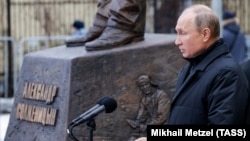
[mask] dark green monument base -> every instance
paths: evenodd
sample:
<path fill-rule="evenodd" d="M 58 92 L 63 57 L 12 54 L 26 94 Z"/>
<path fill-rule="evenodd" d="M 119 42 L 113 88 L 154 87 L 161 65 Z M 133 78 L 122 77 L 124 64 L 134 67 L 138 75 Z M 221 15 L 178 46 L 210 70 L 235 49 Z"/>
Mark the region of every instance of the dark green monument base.
<path fill-rule="evenodd" d="M 84 47 L 67 48 L 62 46 L 52 48 L 27 54 L 24 59 L 19 79 L 18 88 L 15 94 L 15 99 L 6 136 L 5 141 L 71 141 L 66 132 L 68 124 L 75 118 L 95 105 L 98 99 L 103 96 L 112 96 L 117 102 L 118 106 L 114 112 L 110 113 L 103 112 L 95 118 L 96 124 L 96 130 L 93 132 L 95 141 L 127 141 L 131 134 L 135 132 L 127 123 L 126 118 L 135 119 L 137 113 L 139 101 L 142 96 L 136 84 L 136 80 L 139 75 L 144 74 L 151 76 L 155 83 L 159 85 L 161 89 L 165 90 L 169 95 L 173 95 L 178 71 L 186 63 L 182 58 L 178 48 L 174 45 L 175 35 L 157 34 L 146 34 L 144 41 L 117 48 L 102 51 L 86 52 Z M 74 128 L 74 135 L 81 141 L 88 138 L 90 132 L 86 127 L 86 122 Z M 57 91 L 41 92 L 41 86 L 48 88 L 54 86 Z M 46 114 L 52 117 L 45 118 L 42 108 L 50 112 Z M 57 111 L 53 118 L 50 109 L 54 109 Z M 26 108 L 21 106 L 21 104 L 26 104 Z M 27 84 L 34 84 L 27 88 Z M 50 120 L 46 124 L 45 119 Z M 56 94 L 53 98 L 52 94 Z M 50 95 L 45 97 L 45 94 Z"/>

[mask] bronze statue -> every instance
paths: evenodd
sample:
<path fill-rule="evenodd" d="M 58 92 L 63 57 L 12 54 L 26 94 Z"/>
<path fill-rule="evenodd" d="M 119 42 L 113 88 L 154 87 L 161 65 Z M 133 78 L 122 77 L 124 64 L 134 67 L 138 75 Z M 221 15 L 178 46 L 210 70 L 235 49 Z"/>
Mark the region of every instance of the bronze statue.
<path fill-rule="evenodd" d="M 98 0 L 98 9 L 94 21 L 93 25 L 85 36 L 76 37 L 66 40 L 66 46 L 68 47 L 85 46 L 87 51 L 91 51 L 108 49 L 134 42 L 144 40 L 145 23 L 146 9 L 146 0 Z"/>
<path fill-rule="evenodd" d="M 167 120 L 168 115 L 170 107 L 171 100 L 169 95 L 162 90 L 158 88 L 158 86 L 152 82 L 151 81 L 148 75 L 142 75 L 138 77 L 137 81 L 137 85 L 141 91 L 143 95 L 139 105 L 139 109 L 135 120 L 127 119 L 127 123 L 134 129 L 136 130 L 134 134 L 130 137 L 129 141 L 131 141 L 139 137 L 147 135 L 146 134 L 146 126 L 149 125 L 159 125 L 164 124 Z"/>

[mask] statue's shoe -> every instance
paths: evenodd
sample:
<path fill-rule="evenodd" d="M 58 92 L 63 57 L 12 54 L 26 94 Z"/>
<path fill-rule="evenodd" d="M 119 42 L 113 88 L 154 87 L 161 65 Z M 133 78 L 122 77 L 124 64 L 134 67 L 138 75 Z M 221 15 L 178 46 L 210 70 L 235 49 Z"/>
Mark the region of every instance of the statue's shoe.
<path fill-rule="evenodd" d="M 106 27 L 101 36 L 94 40 L 86 43 L 85 46 L 87 51 L 103 50 L 117 47 L 121 47 L 123 45 L 130 44 L 128 43 L 136 42 L 144 40 L 144 33 L 140 33 L 123 30 L 111 27 Z"/>

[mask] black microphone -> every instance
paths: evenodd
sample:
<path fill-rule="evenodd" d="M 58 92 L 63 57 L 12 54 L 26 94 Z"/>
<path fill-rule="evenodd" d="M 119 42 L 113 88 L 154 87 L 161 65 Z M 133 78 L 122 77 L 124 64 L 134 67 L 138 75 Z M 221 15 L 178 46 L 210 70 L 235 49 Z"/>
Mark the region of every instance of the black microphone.
<path fill-rule="evenodd" d="M 70 125 L 74 124 L 79 120 L 80 120 L 88 114 L 90 113 L 97 108 L 102 105 L 102 104 L 105 99 L 109 99 L 109 97 L 107 96 L 103 96 L 105 97 L 102 97 L 97 100 L 97 104 L 90 109 L 79 116 L 73 120 L 72 121 L 70 124 Z"/>
<path fill-rule="evenodd" d="M 96 116 L 100 113 L 105 111 L 106 113 L 110 113 L 114 111 L 115 110 L 117 106 L 117 102 L 112 98 L 108 97 L 103 97 L 97 101 L 98 104 L 93 107 L 86 112 L 82 114 L 78 117 L 72 121 L 70 125 L 72 126 L 76 126 L 95 117 Z"/>

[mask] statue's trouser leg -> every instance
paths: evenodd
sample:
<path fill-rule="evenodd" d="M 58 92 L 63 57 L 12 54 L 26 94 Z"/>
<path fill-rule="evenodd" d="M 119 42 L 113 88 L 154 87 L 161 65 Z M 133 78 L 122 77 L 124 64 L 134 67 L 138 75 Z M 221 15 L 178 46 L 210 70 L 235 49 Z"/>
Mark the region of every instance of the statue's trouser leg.
<path fill-rule="evenodd" d="M 88 51 L 99 50 L 111 48 L 127 44 L 135 41 L 139 41 L 144 39 L 145 22 L 146 10 L 146 0 L 113 0 L 111 4 L 110 11 L 110 16 L 108 20 L 107 26 L 103 32 L 101 36 L 94 40 L 85 44 L 87 52 Z"/>
<path fill-rule="evenodd" d="M 73 37 L 67 40 L 66 41 L 66 45 L 67 47 L 84 46 L 86 42 L 92 41 L 93 40 L 99 37 L 102 33 L 105 28 L 106 28 L 110 10 L 111 2 L 113 0 L 98 0 L 98 7 L 97 12 L 94 19 L 93 25 L 89 30 L 86 35 L 81 36 L 77 37 Z"/>

